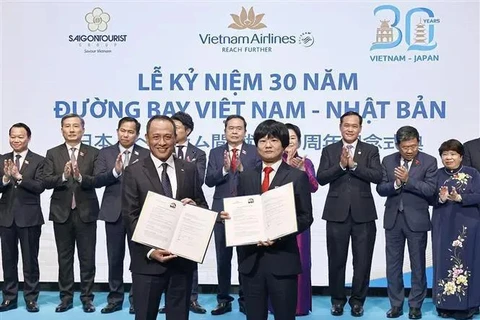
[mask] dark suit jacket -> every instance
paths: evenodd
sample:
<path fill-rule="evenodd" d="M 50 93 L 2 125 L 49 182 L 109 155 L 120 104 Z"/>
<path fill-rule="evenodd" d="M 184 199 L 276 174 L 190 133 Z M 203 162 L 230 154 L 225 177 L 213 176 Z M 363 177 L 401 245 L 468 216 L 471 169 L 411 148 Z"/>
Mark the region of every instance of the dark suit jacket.
<path fill-rule="evenodd" d="M 465 153 L 463 157 L 463 162 L 462 160 L 463 165 L 472 167 L 480 171 L 480 138 L 476 138 L 478 139 L 471 140 L 465 143 L 464 145 L 464 149 Z"/>
<path fill-rule="evenodd" d="M 149 191 L 155 192 L 163 195 L 164 193 L 157 170 L 150 156 L 149 156 L 127 167 L 124 172 L 124 179 L 122 187 L 122 214 L 130 237 L 132 236 L 135 228 L 148 192 Z M 130 270 L 135 273 L 150 275 L 161 274 L 167 271 L 168 268 L 176 268 L 187 271 L 192 271 L 197 268 L 197 263 L 180 257 L 174 259 L 166 263 L 161 263 L 155 260 L 151 260 L 147 258 L 147 254 L 152 248 L 132 241 L 130 254 L 131 258 Z M 177 182 L 176 200 L 180 200 L 186 198 L 190 198 L 196 202 L 198 206 L 208 208 L 196 170 L 195 164 L 179 159 L 175 159 L 175 167 Z"/>
<path fill-rule="evenodd" d="M 67 181 L 63 181 L 63 174 L 65 163 L 70 160 L 69 151 L 64 143 L 47 151 L 44 168 L 44 181 L 46 189 L 54 189 L 51 198 L 49 220 L 59 223 L 64 223 L 70 215 L 73 193 L 75 193 L 76 207 L 79 213 L 80 219 L 85 223 L 96 221 L 99 213 L 99 206 L 94 183 L 94 165 L 99 151 L 95 148 L 82 143 L 79 150 L 77 161 L 79 170 L 83 180 L 80 184 L 70 176 Z"/>
<path fill-rule="evenodd" d="M 376 210 L 371 190 L 371 183 L 377 184 L 381 182 L 382 176 L 382 169 L 379 157 L 378 147 L 359 141 L 358 142 L 354 154 L 354 160 L 359 166 L 354 170 L 343 170 L 340 166 L 340 158 L 343 146 L 343 140 L 323 148 L 322 154 L 317 174 L 317 179 L 320 185 L 330 184 L 322 218 L 327 221 L 342 222 L 346 220 L 350 211 L 354 222 L 361 223 L 373 221 L 377 218 Z"/>
<path fill-rule="evenodd" d="M 259 247 L 256 245 L 240 246 L 237 248 L 239 264 L 239 273 L 248 274 L 252 271 L 259 256 L 263 255 L 264 259 L 263 261 L 268 264 L 269 268 L 274 275 L 281 276 L 300 274 L 302 271 L 299 252 L 295 233 L 277 240 L 271 247 Z M 298 169 L 291 167 L 283 161 L 270 184 L 270 189 L 293 182 L 297 220 L 298 234 L 306 230 L 313 223 L 312 206 L 310 189 L 310 185 L 306 173 Z M 239 174 L 238 196 L 261 194 L 261 188 L 262 180 L 261 178 L 262 168 L 261 164 L 254 169 L 246 170 Z"/>
<path fill-rule="evenodd" d="M 10 183 L 4 186 L 2 181 L 0 181 L 0 192 L 2 196 L 0 200 L 0 226 L 5 227 L 11 227 L 14 220 L 17 227 L 29 227 L 44 224 L 44 218 L 41 210 L 40 195 L 45 189 L 43 182 L 43 171 L 44 157 L 43 157 L 28 150 L 20 171 L 22 175 L 22 182 L 18 185 L 12 177 Z M 13 160 L 13 153 L 11 152 L 2 156 L 0 160 L 0 177 L 3 177 L 4 173 L 3 166 L 4 160 L 10 159 Z"/>
<path fill-rule="evenodd" d="M 379 195 L 387 198 L 385 205 L 384 226 L 385 229 L 390 229 L 394 227 L 398 212 L 400 200 L 403 199 L 403 211 L 406 222 L 410 229 L 417 232 L 430 230 L 431 226 L 429 211 L 429 202 L 432 196 L 437 193 L 436 188 L 436 182 L 437 162 L 435 158 L 420 151 L 410 164 L 409 175 L 408 182 L 398 189 L 395 189 L 394 184 L 395 182 L 394 169 L 401 165 L 401 156 L 399 152 L 393 154 L 385 157 L 382 162 L 383 170 L 383 176 L 382 181 L 376 188 Z"/>
<path fill-rule="evenodd" d="M 202 150 L 190 143 L 188 143 L 187 151 L 185 155 L 185 160 L 196 164 L 197 171 L 200 179 L 201 184 L 203 185 L 205 181 L 205 174 L 207 162 L 206 153 Z"/>
<path fill-rule="evenodd" d="M 208 187 L 215 187 L 212 206 L 212 210 L 218 212 L 223 211 L 223 198 L 235 196 L 231 190 L 235 190 L 238 183 L 238 172 L 232 173 L 229 172 L 227 175 L 223 176 L 224 152 L 228 150 L 228 144 L 226 144 L 215 148 L 210 151 L 206 175 L 205 182 Z M 242 149 L 239 153 L 240 159 L 244 170 L 252 169 L 262 163 L 258 155 L 256 147 L 244 142 L 242 145 Z"/>
<path fill-rule="evenodd" d="M 99 219 L 109 222 L 115 222 L 119 219 L 121 212 L 121 186 L 123 179 L 123 173 L 117 178 L 114 177 L 113 170 L 117 158 L 120 152 L 118 141 L 116 144 L 102 149 L 100 150 L 94 167 L 95 185 L 96 188 L 105 187 L 99 214 Z M 150 155 L 149 150 L 135 144 L 129 160 L 129 166 Z"/>

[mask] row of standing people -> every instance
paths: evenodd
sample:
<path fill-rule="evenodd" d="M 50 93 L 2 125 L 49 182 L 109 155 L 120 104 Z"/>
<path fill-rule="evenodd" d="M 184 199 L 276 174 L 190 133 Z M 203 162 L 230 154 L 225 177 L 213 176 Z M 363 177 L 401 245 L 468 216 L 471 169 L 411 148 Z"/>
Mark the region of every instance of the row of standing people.
<path fill-rule="evenodd" d="M 370 189 L 370 182 L 378 183 L 377 192 L 388 197 L 385 215 L 387 258 L 387 275 L 392 308 L 386 316 L 395 317 L 401 310 L 403 286 L 398 277 L 404 256 L 389 256 L 389 252 L 402 252 L 406 238 L 410 248 L 420 241 L 419 251 L 412 261 L 412 272 L 422 276 L 422 252 L 429 224 L 425 222 L 425 204 L 420 205 L 421 219 L 418 228 L 415 213 L 418 208 L 409 204 L 418 202 L 420 188 L 432 184 L 421 173 L 423 169 L 410 172 L 399 160 L 411 157 L 411 167 L 425 167 L 432 173 L 432 158 L 418 151 L 419 137 L 411 134 L 402 140 L 397 132 L 398 153 L 384 159 L 383 169 L 380 165 L 378 149 L 358 140 L 363 119 L 356 113 L 348 113 L 341 117 L 340 126 L 342 142 L 331 145 L 323 150 L 317 177 L 320 184 L 330 184 L 323 217 L 327 222 L 327 249 L 329 257 L 329 284 L 332 295 L 332 315 L 340 315 L 347 300 L 344 287 L 346 258 L 350 236 L 354 258 L 354 274 L 350 302 L 352 315 L 361 316 L 366 295 L 376 230 L 375 225 L 376 214 Z M 43 192 L 42 185 L 35 182 L 39 176 L 45 174 L 45 187 L 55 188 L 52 198 L 50 219 L 54 221 L 54 227 L 60 266 L 59 282 L 61 302 L 56 311 L 65 311 L 71 308 L 73 293 L 73 250 L 76 239 L 79 252 L 82 283 L 81 298 L 85 312 L 94 311 L 92 287 L 95 267 L 89 248 L 95 247 L 96 220 L 93 200 L 95 187 L 107 186 L 101 208 L 113 208 L 114 214 L 106 217 L 107 247 L 109 262 L 109 281 L 111 288 L 106 312 L 120 309 L 123 302 L 123 259 L 125 248 L 111 247 L 108 243 L 125 243 L 126 229 L 120 216 L 121 177 L 124 164 L 137 162 L 143 156 L 148 156 L 148 151 L 133 144 L 139 133 L 140 125 L 133 119 L 118 123 L 119 144 L 102 150 L 95 162 L 96 149 L 80 144 L 84 128 L 83 120 L 76 115 L 62 119 L 62 130 L 67 146 L 79 147 L 69 153 L 64 144 L 48 151 L 42 174 L 33 169 L 41 167 L 41 158 L 29 151 L 17 160 L 13 153 L 6 156 L 11 160 L 4 168 L 3 194 L 7 194 L 10 185 L 10 195 L 2 198 L 2 205 L 15 206 L 10 200 Z M 222 198 L 236 195 L 238 172 L 257 166 L 261 161 L 255 148 L 243 142 L 247 124 L 242 117 L 234 116 L 225 122 L 226 146 L 215 148 L 210 153 L 206 179 L 207 185 L 216 189 L 212 209 L 219 212 L 223 209 Z M 215 229 L 219 289 L 218 304 L 211 314 L 220 314 L 231 311 L 230 280 L 232 250 L 224 245 L 224 225 L 219 220 Z M 28 249 L 29 243 L 39 238 L 42 220 L 28 219 L 34 226 L 25 226 L 15 213 L 9 217 L 2 214 L 2 242 L 12 249 L 11 241 L 19 238 L 23 250 L 30 250 L 38 256 L 38 245 Z M 303 269 L 299 277 L 297 314 L 307 314 L 311 307 L 310 258 L 310 236 L 308 229 L 296 237 Z M 306 172 L 309 179 L 310 191 L 314 192 L 318 186 L 315 181 L 313 165 L 309 159 L 299 157 L 296 151 L 301 134 L 297 126 L 289 125 L 290 145 L 285 148 L 284 159 L 287 163 Z M 38 261 L 23 261 L 35 268 L 25 273 L 31 281 L 30 289 L 26 280 L 25 295 L 27 309 L 38 310 L 36 303 L 38 295 Z M 177 141 L 176 155 L 188 161 L 196 161 L 200 180 L 204 179 L 199 164 L 203 153 L 189 143 L 184 150 Z M 14 151 L 28 144 L 30 133 L 28 127 L 15 126 L 10 129 L 11 144 Z M 421 290 L 411 294 L 410 307 L 410 318 L 421 317 L 420 307 L 424 297 L 423 280 L 421 276 L 416 283 Z M 16 283 L 5 283 L 3 309 L 16 305 Z M 175 121 L 177 135 L 183 128 L 185 137 L 193 130 L 193 122 L 183 114 L 179 114 L 180 120 Z M 4 263 L 10 270 L 10 280 L 15 280 L 18 254 L 12 251 Z M 131 150 L 121 146 L 132 140 Z M 39 200 L 21 202 L 39 205 Z M 452 150 L 463 156 L 463 149 Z M 415 186 L 416 179 L 425 185 Z M 14 194 L 24 188 L 25 194 Z M 193 293 L 189 307 L 196 299 Z M 33 177 L 28 175 L 27 168 L 33 172 Z M 240 298 L 241 310 L 243 297 L 241 291 Z M 23 211 L 16 202 L 16 210 Z M 88 212 L 93 203 L 93 214 Z M 117 266 L 112 261 L 116 255 Z M 68 211 L 65 218 L 61 211 Z M 390 194 L 390 186 L 396 193 Z M 413 173 L 421 175 L 414 179 Z M 185 155 L 190 150 L 195 154 Z"/>

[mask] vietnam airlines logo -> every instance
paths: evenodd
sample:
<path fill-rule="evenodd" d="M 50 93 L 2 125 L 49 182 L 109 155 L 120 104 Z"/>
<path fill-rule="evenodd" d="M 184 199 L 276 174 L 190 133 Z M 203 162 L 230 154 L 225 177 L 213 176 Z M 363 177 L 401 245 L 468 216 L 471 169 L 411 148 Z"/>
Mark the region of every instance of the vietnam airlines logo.
<path fill-rule="evenodd" d="M 230 14 L 234 22 L 227 27 L 238 30 L 251 29 L 256 30 L 268 27 L 263 23 L 261 22 L 265 14 L 260 14 L 256 15 L 252 6 L 248 12 L 243 6 L 240 15 L 234 14 Z"/>

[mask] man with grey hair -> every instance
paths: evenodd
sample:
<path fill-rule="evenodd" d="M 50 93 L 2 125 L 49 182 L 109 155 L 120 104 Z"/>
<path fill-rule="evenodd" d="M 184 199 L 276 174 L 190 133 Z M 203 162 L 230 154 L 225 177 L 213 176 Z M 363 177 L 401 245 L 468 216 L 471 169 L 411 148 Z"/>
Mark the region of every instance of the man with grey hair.
<path fill-rule="evenodd" d="M 83 311 L 88 313 L 96 311 L 93 302 L 94 296 L 92 292 L 95 274 L 95 255 L 97 220 L 99 211 L 99 205 L 95 189 L 94 178 L 94 166 L 99 150 L 81 142 L 85 129 L 85 122 L 78 114 L 67 114 L 61 120 L 61 129 L 65 142 L 47 151 L 44 168 L 44 184 L 47 189 L 54 189 L 51 197 L 49 218 L 54 224 L 54 232 L 58 255 L 60 303 L 56 308 L 55 312 L 65 312 L 73 307 L 73 297 L 74 275 L 73 271 L 75 244 L 77 245 L 78 257 L 80 264 L 81 293 L 80 297 L 83 307 Z"/>

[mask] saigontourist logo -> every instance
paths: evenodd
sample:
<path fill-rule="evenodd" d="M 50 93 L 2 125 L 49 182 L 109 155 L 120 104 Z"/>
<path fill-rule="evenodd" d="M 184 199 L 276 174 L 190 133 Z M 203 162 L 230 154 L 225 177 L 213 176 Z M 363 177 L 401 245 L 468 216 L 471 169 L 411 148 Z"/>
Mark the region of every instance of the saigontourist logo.
<path fill-rule="evenodd" d="M 242 7 L 239 13 L 230 13 L 231 20 L 227 28 L 220 32 L 208 32 L 199 34 L 199 38 L 202 45 L 219 47 L 222 52 L 230 53 L 234 52 L 261 53 L 266 53 L 271 52 L 276 48 L 288 46 L 299 45 L 306 47 L 311 47 L 314 42 L 314 36 L 309 32 L 302 32 L 299 34 L 278 34 L 273 31 L 267 30 L 266 14 L 264 13 L 256 14 L 254 7 L 247 8 Z"/>
<path fill-rule="evenodd" d="M 111 53 L 112 51 L 118 44 L 127 42 L 127 34 L 110 34 L 106 32 L 111 22 L 111 15 L 101 8 L 96 6 L 91 12 L 84 14 L 84 20 L 86 23 L 86 29 L 90 32 L 87 34 L 70 34 L 68 37 L 70 43 L 74 43 L 83 49 L 83 53 Z"/>

